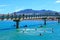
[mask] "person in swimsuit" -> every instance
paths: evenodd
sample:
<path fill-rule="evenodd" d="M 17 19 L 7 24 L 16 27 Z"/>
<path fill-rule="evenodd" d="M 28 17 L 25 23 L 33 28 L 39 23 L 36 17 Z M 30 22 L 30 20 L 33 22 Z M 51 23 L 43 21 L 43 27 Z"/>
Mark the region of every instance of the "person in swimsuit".
<path fill-rule="evenodd" d="M 42 33 L 38 34 L 41 36 L 42 36 Z"/>
<path fill-rule="evenodd" d="M 52 27 L 52 32 L 54 32 L 53 29 Z"/>
<path fill-rule="evenodd" d="M 26 32 L 26 28 L 29 26 L 26 25 L 24 27 Z"/>
<path fill-rule="evenodd" d="M 41 25 L 40 27 L 42 28 L 44 26 Z"/>

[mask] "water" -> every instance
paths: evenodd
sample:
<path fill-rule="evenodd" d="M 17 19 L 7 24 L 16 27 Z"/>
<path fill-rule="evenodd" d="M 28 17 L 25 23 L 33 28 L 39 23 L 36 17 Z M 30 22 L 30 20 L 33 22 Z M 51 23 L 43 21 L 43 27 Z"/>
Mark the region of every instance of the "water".
<path fill-rule="evenodd" d="M 59 25 L 57 21 L 47 21 L 47 25 L 45 26 L 45 25 L 43 25 L 44 24 L 44 21 L 43 20 L 38 20 L 38 21 L 37 20 L 24 20 L 24 21 L 22 21 L 19 23 L 20 25 L 19 26 L 20 26 L 20 29 L 15 29 L 15 26 L 14 26 L 15 22 L 12 21 L 0 21 L 0 40 L 60 40 L 60 24 Z M 28 25 L 28 28 L 27 31 L 25 31 L 24 33 L 21 31 L 21 29 L 24 29 L 24 25 Z M 48 30 L 48 32 L 47 31 L 46 32 L 43 32 L 41 30 Z M 43 25 L 44 27 L 39 29 L 40 26 Z M 34 30 L 34 28 L 38 28 L 38 30 L 37 31 Z M 51 30 L 49 28 L 53 28 L 53 32 L 51 32 Z M 41 36 L 39 35 L 41 33 L 43 34 Z M 32 30 L 28 30 L 28 29 L 32 29 Z M 8 29 L 6 30 L 6 29 Z M 49 29 L 49 30 L 48 29 Z M 39 31 L 40 31 L 40 32 Z"/>

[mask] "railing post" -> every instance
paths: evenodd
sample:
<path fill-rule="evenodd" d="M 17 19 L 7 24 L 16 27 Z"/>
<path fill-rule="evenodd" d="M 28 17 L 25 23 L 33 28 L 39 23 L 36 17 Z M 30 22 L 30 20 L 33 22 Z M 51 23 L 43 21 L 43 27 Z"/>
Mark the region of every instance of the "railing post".
<path fill-rule="evenodd" d="M 25 15 L 25 16 L 27 20 L 27 15 Z"/>
<path fill-rule="evenodd" d="M 7 20 L 8 20 L 10 16 L 8 12 L 7 16 Z"/>
<path fill-rule="evenodd" d="M 4 14 L 3 14 L 1 19 L 3 20 L 4 18 Z"/>
<path fill-rule="evenodd" d="M 22 14 L 23 20 L 25 15 L 24 14 L 23 15 Z"/>
<path fill-rule="evenodd" d="M 12 14 L 11 17 L 12 20 L 14 18 Z"/>

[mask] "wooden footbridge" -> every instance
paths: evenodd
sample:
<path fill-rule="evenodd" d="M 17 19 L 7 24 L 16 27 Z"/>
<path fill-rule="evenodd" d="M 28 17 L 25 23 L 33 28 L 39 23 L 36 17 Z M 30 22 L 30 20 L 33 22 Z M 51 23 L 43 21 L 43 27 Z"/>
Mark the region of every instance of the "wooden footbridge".
<path fill-rule="evenodd" d="M 19 22 L 23 20 L 44 20 L 44 25 L 46 25 L 46 20 L 57 20 L 59 24 L 60 22 L 60 15 L 24 15 L 26 14 L 18 15 L 8 15 L 10 14 L 4 15 L 5 14 L 1 15 L 0 16 L 0 20 L 12 20 L 16 22 L 16 27 L 18 30 L 19 26 Z"/>

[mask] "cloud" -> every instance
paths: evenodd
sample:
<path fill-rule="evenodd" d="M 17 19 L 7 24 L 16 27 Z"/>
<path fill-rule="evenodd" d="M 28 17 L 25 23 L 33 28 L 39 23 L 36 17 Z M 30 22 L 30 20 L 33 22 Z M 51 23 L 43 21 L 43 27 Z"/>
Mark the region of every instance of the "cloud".
<path fill-rule="evenodd" d="M 15 9 L 15 12 L 22 10 L 23 9 Z"/>
<path fill-rule="evenodd" d="M 9 5 L 0 5 L 0 7 L 4 7 Z"/>
<path fill-rule="evenodd" d="M 56 0 L 56 3 L 60 3 L 60 0 Z"/>

